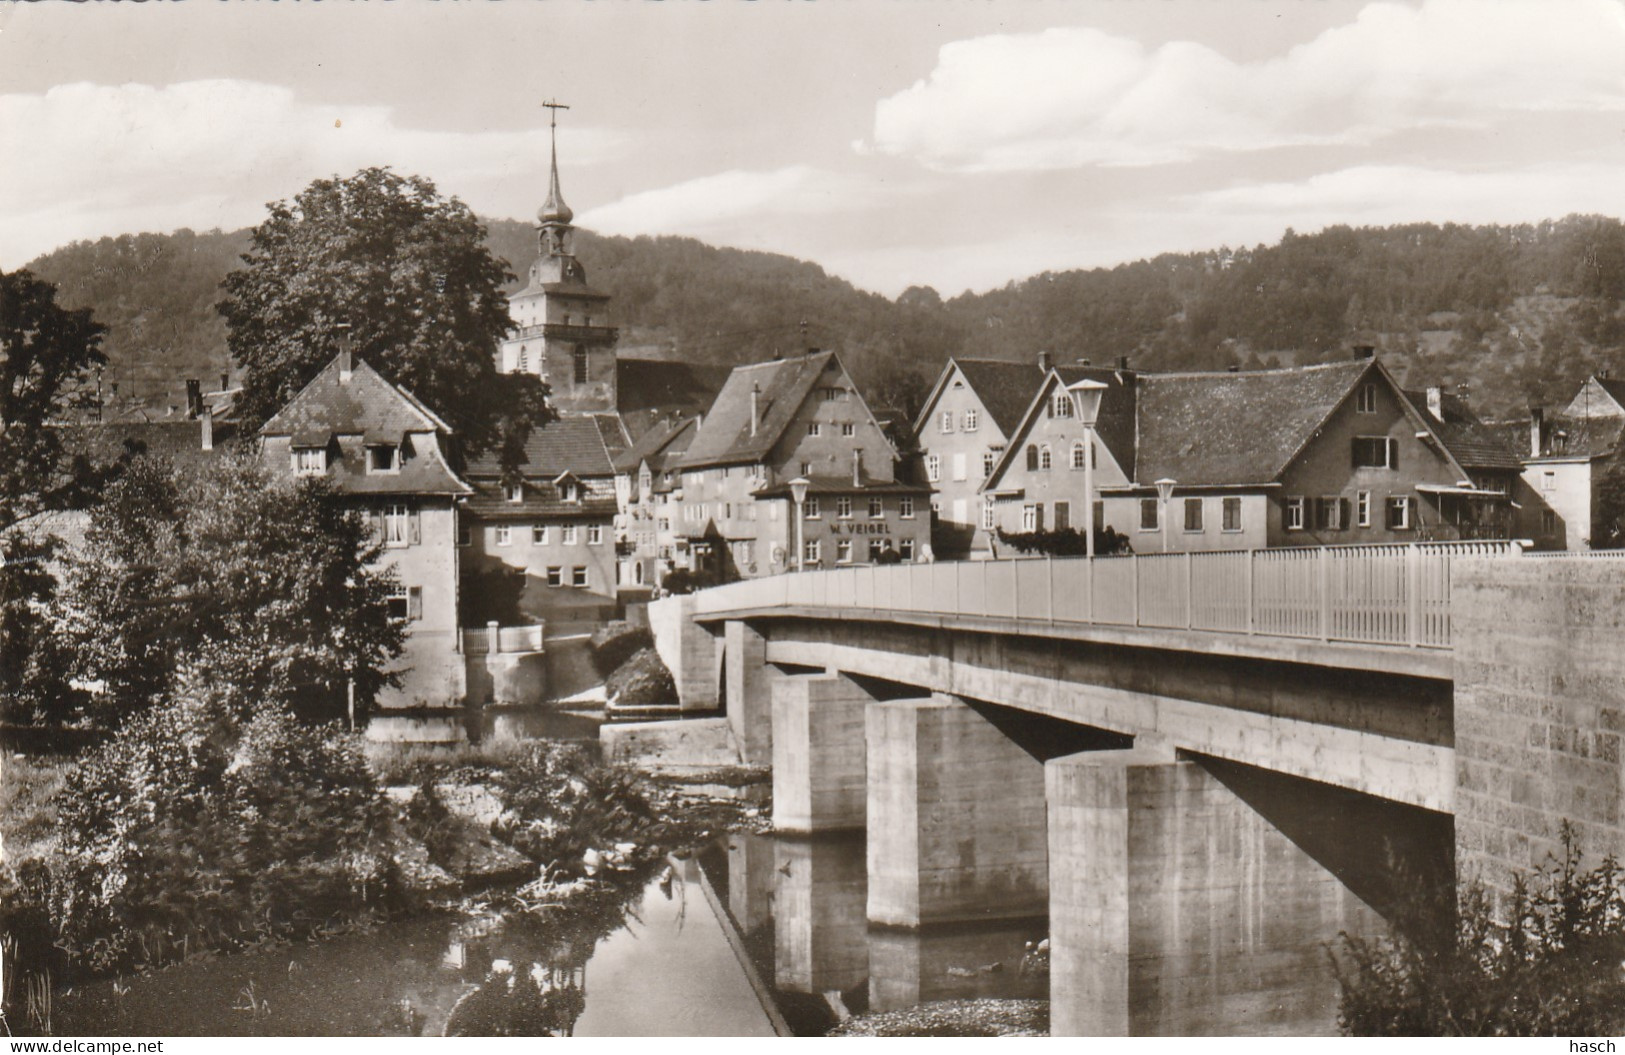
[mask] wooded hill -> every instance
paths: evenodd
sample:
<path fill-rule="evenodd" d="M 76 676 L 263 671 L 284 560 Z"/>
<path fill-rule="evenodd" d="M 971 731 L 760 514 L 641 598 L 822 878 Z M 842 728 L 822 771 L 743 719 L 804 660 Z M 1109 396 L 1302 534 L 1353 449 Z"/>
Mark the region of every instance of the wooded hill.
<path fill-rule="evenodd" d="M 593 284 L 614 296 L 611 313 L 622 328 L 622 346 L 697 361 L 738 364 L 812 345 L 837 348 L 880 400 L 894 405 L 916 399 L 943 360 L 954 353 L 1024 360 L 1048 349 L 1059 362 L 1083 357 L 1104 364 L 1123 354 L 1147 370 L 1249 368 L 1325 361 L 1343 356 L 1354 343 L 1374 344 L 1407 385 L 1468 385 L 1473 403 L 1488 416 L 1518 413 L 1526 404 L 1564 401 L 1597 368 L 1625 368 L 1625 225 L 1613 218 L 1572 216 L 1562 220 L 1515 226 L 1410 225 L 1286 234 L 1277 245 L 1155 257 L 1107 269 L 1044 273 L 989 292 L 942 299 L 932 288 L 911 288 L 894 301 L 862 290 L 808 262 L 774 254 L 712 247 L 689 238 L 605 237 L 579 231 L 577 250 Z M 143 399 L 178 401 L 184 377 L 201 377 L 212 386 L 227 369 L 224 324 L 214 309 L 220 280 L 248 245 L 247 231 L 179 232 L 74 243 L 27 265 L 60 287 L 63 304 L 91 307 L 108 327 L 106 380 Z M 490 221 L 489 245 L 521 277 L 535 256 L 535 236 L 528 223 Z"/>

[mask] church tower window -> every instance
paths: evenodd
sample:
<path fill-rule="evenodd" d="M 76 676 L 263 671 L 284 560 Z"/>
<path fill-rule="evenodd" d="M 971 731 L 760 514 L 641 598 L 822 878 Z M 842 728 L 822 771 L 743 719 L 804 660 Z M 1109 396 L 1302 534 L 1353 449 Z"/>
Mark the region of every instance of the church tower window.
<path fill-rule="evenodd" d="M 573 351 L 574 384 L 586 384 L 589 378 L 588 361 L 588 352 L 583 346 L 576 346 Z"/>

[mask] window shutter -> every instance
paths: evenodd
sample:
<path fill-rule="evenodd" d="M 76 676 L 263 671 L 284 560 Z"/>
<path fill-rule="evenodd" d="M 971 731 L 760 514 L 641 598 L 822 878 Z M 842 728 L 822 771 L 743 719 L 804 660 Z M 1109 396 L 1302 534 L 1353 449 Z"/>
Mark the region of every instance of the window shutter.
<path fill-rule="evenodd" d="M 421 523 L 420 510 L 413 508 L 410 513 L 409 522 L 409 543 L 415 545 L 421 543 Z"/>
<path fill-rule="evenodd" d="M 1388 468 L 1393 469 L 1398 469 L 1398 461 L 1399 445 L 1398 440 L 1391 437 L 1388 441 Z"/>
<path fill-rule="evenodd" d="M 1351 524 L 1350 517 L 1350 501 L 1346 498 L 1339 498 L 1339 523 L 1338 525 L 1340 530 L 1348 530 Z"/>
<path fill-rule="evenodd" d="M 408 596 L 408 620 L 421 620 L 423 616 L 423 602 L 422 587 L 409 587 Z"/>

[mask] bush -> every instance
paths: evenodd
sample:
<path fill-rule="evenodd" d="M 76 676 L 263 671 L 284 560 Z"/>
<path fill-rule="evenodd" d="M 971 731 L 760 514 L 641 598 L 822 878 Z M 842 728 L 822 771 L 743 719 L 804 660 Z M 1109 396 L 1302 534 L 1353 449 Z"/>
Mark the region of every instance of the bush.
<path fill-rule="evenodd" d="M 1512 894 L 1498 907 L 1480 884 L 1471 885 L 1455 904 L 1452 891 L 1438 891 L 1400 907 L 1392 936 L 1372 941 L 1343 937 L 1344 956 L 1336 961 L 1341 993 L 1339 1016 L 1344 1033 L 1369 1036 L 1601 1036 L 1617 1034 L 1625 1024 L 1625 894 L 1620 867 L 1611 855 L 1589 872 L 1579 871 L 1580 851 L 1571 826 L 1562 828 L 1563 861 L 1551 860 L 1531 877 L 1517 876 Z"/>
<path fill-rule="evenodd" d="M 668 704 L 677 701 L 677 692 L 674 680 L 670 672 L 653 648 L 646 648 L 639 651 L 609 676 L 605 685 L 606 697 L 617 706 L 638 706 Z"/>
<path fill-rule="evenodd" d="M 1021 554 L 1036 554 L 1054 556 L 1081 556 L 1087 553 L 1086 541 L 1082 532 L 1070 527 L 1056 530 L 1011 533 L 1000 529 L 996 532 L 997 541 L 1014 549 Z M 1132 546 L 1128 538 L 1109 526 L 1095 529 L 1095 551 L 1098 557 L 1132 553 Z"/>
<path fill-rule="evenodd" d="M 277 708 L 240 723 L 192 700 L 163 704 L 133 720 L 108 743 L 90 753 L 68 780 L 61 801 L 61 840 L 52 898 L 61 944 L 73 958 L 96 970 L 129 969 L 181 958 L 191 951 L 309 933 L 387 903 L 394 889 L 392 865 L 384 851 L 391 818 L 356 744 L 333 729 L 311 729 Z"/>
<path fill-rule="evenodd" d="M 538 863 L 549 864 L 565 874 L 579 872 L 586 849 L 605 849 L 619 842 L 647 842 L 660 829 L 660 820 L 633 772 L 604 764 L 595 748 L 554 742 L 538 745 L 527 758 L 497 776 L 507 814 L 501 835 L 516 849 Z"/>

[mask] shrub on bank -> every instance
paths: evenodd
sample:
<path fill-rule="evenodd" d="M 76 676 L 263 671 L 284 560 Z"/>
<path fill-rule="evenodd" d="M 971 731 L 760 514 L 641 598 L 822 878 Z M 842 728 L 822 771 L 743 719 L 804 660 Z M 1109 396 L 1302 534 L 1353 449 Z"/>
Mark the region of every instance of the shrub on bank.
<path fill-rule="evenodd" d="M 526 758 L 495 776 L 506 810 L 498 834 L 535 862 L 552 865 L 565 874 L 579 873 L 586 850 L 601 850 L 627 841 L 645 846 L 660 834 L 661 820 L 634 773 L 603 763 L 595 747 L 555 742 L 539 744 Z"/>

